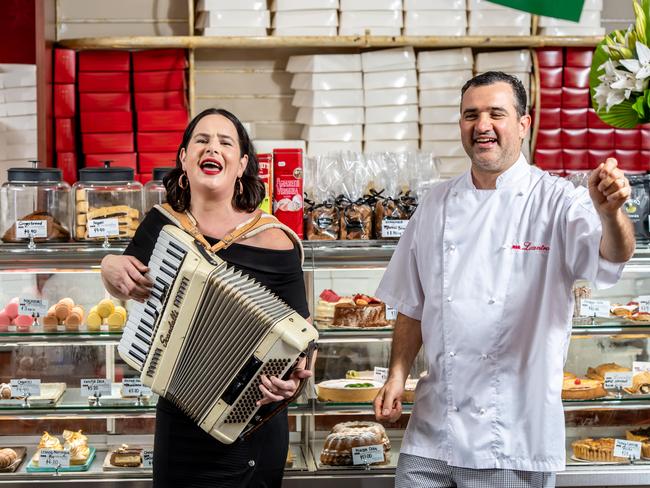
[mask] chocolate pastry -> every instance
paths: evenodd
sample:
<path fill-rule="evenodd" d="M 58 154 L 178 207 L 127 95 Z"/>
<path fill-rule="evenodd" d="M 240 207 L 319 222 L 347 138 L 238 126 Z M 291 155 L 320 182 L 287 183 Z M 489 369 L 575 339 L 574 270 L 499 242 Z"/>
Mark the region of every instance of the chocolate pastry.
<path fill-rule="evenodd" d="M 306 231 L 308 240 L 336 240 L 339 238 L 340 220 L 340 211 L 332 202 L 323 202 L 322 204 L 316 205 L 311 208 L 308 213 Z"/>

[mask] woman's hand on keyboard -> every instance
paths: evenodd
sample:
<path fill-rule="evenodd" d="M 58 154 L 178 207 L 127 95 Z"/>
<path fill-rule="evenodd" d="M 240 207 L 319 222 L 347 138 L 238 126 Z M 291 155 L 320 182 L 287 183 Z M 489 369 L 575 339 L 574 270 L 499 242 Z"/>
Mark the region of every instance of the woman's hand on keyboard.
<path fill-rule="evenodd" d="M 297 389 L 301 379 L 312 377 L 312 371 L 304 369 L 299 365 L 293 369 L 291 374 L 286 381 L 274 376 L 268 377 L 264 375 L 261 376 L 261 383 L 259 387 L 264 397 L 257 403 L 260 405 L 281 401 L 291 397 Z"/>
<path fill-rule="evenodd" d="M 144 275 L 149 269 L 133 256 L 123 255 L 107 255 L 102 259 L 101 270 L 102 278 L 109 292 L 121 299 L 133 299 L 142 302 L 149 296 L 152 285 L 151 281 Z"/>

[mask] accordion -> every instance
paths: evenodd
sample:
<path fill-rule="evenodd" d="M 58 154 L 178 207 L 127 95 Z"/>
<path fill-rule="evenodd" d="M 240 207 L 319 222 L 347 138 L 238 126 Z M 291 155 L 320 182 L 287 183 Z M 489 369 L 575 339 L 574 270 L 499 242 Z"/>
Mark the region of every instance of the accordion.
<path fill-rule="evenodd" d="M 167 225 L 161 230 L 150 259 L 148 277 L 153 283 L 151 295 L 144 303 L 136 302 L 128 318 L 118 349 L 120 356 L 131 366 L 140 372 L 142 383 L 178 407 L 205 431 L 223 443 L 230 443 L 252 431 L 285 405 L 286 401 L 264 418 L 255 403 L 262 398 L 260 375 L 284 377 L 300 357 L 308 356 L 308 363 L 318 335 L 316 329 L 284 302 L 255 280 L 235 270 L 178 227 Z"/>

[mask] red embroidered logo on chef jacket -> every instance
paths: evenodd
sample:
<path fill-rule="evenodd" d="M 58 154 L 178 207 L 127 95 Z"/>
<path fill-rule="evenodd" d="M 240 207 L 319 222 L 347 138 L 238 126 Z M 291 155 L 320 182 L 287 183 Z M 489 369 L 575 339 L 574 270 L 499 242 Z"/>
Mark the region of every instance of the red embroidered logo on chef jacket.
<path fill-rule="evenodd" d="M 513 244 L 512 247 L 513 250 L 521 251 L 534 252 L 539 252 L 548 253 L 550 249 L 549 245 L 543 244 L 534 244 L 529 241 L 527 241 L 522 244 Z"/>

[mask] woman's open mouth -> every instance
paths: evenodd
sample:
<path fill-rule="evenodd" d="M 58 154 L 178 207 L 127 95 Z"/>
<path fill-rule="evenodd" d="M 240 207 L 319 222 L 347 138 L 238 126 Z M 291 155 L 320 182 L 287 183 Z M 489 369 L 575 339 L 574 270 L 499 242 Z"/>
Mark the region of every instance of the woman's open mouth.
<path fill-rule="evenodd" d="M 223 169 L 223 165 L 218 161 L 214 159 L 205 159 L 200 163 L 200 167 L 203 173 L 207 175 L 216 175 L 221 173 Z"/>

